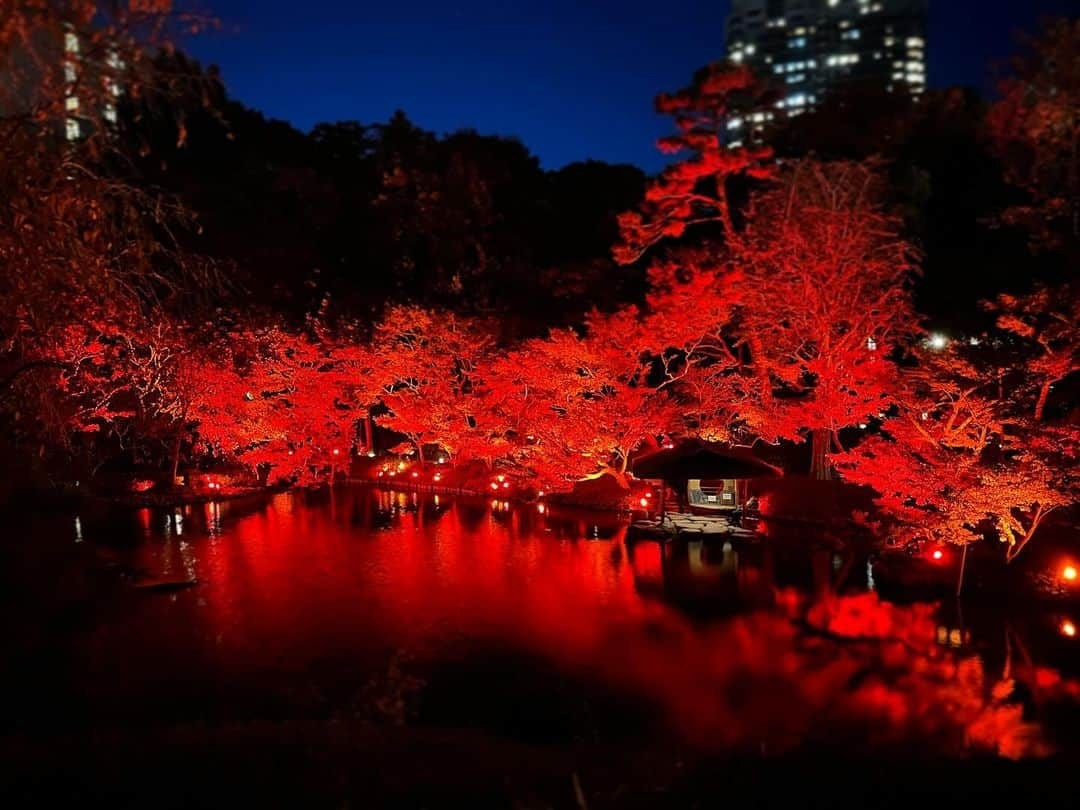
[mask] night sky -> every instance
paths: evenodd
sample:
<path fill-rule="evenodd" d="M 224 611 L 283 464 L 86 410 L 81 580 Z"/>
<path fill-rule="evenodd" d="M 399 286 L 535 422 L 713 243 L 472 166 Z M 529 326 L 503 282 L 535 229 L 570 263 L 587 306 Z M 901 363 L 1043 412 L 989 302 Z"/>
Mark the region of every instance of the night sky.
<path fill-rule="evenodd" d="M 326 0 L 207 0 L 222 30 L 192 40 L 185 46 L 205 63 L 219 64 L 231 96 L 273 117 L 286 119 L 305 131 L 319 121 L 352 119 L 367 123 L 385 121 L 395 109 L 402 109 L 419 125 L 442 133 L 469 126 L 485 133 L 519 136 L 549 169 L 587 158 L 633 163 L 651 171 L 665 163 L 652 144 L 666 129 L 664 120 L 653 113 L 651 100 L 658 91 L 682 87 L 696 68 L 723 55 L 723 31 L 729 2 L 674 2 L 630 0 L 623 2 L 477 2 Z M 990 93 L 992 66 L 1012 53 L 1014 29 L 1034 29 L 1039 15 L 1075 13 L 1076 0 L 931 0 L 929 78 L 931 87 L 970 85 Z"/>

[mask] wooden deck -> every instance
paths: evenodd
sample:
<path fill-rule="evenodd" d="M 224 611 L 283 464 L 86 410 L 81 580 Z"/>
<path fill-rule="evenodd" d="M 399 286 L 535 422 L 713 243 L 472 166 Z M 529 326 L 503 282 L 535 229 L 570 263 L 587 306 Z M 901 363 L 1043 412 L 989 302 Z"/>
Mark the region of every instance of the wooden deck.
<path fill-rule="evenodd" d="M 657 539 L 706 539 L 739 536 L 748 536 L 754 533 L 733 526 L 725 516 L 704 516 L 685 513 L 668 513 L 661 519 L 636 521 L 631 525 L 632 533 L 642 540 L 651 537 Z"/>

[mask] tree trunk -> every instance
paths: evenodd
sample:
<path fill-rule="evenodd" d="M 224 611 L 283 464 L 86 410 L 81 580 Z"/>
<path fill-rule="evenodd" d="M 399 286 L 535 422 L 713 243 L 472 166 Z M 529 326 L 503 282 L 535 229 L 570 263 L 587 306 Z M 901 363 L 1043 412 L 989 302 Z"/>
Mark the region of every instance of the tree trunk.
<path fill-rule="evenodd" d="M 418 441 L 414 441 L 417 450 L 418 460 L 422 466 L 424 462 L 423 446 L 422 442 Z"/>
<path fill-rule="evenodd" d="M 813 478 L 819 480 L 829 480 L 831 476 L 831 466 L 828 459 L 828 452 L 832 438 L 832 433 L 828 429 L 818 428 L 811 431 L 811 466 L 810 473 Z"/>
<path fill-rule="evenodd" d="M 174 446 L 173 451 L 171 470 L 170 488 L 175 486 L 178 471 L 183 434 L 182 433 L 177 436 Z"/>
<path fill-rule="evenodd" d="M 1044 382 L 1040 389 L 1038 399 L 1035 408 L 1034 418 L 1036 422 L 1041 422 L 1047 402 L 1051 386 L 1051 382 Z"/>

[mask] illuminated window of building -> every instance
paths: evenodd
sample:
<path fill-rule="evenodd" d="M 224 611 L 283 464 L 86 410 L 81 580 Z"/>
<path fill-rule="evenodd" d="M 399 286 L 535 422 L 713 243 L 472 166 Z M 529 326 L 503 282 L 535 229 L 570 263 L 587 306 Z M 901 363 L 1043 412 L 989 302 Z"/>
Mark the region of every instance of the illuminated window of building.
<path fill-rule="evenodd" d="M 79 99 L 75 96 L 70 96 L 70 95 L 65 98 L 65 109 L 70 112 L 76 112 L 79 108 Z"/>
<path fill-rule="evenodd" d="M 81 130 L 78 120 L 73 118 L 66 118 L 66 124 L 65 133 L 67 140 L 75 140 L 79 138 Z"/>

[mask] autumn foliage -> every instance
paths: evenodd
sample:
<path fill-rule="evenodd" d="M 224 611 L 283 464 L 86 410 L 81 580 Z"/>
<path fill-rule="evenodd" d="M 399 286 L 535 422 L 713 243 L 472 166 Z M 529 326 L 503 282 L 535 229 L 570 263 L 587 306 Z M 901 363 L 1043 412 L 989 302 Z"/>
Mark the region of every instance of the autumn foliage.
<path fill-rule="evenodd" d="M 615 257 L 643 279 L 640 296 L 522 337 L 485 305 L 491 289 L 456 311 L 408 304 L 404 288 L 376 307 L 349 310 L 310 282 L 317 310 L 303 315 L 250 305 L 226 265 L 195 252 L 199 225 L 179 202 L 140 180 L 125 149 L 143 146 L 124 126 L 116 105 L 134 103 L 143 117 L 177 77 L 155 70 L 146 53 L 166 48 L 171 15 L 153 5 L 105 18 L 96 2 L 24 4 L 0 25 L 0 47 L 21 81 L 0 88 L 0 129 L 0 263 L 0 400 L 11 441 L 51 475 L 89 479 L 112 458 L 155 467 L 169 486 L 187 470 L 220 462 L 243 465 L 266 482 L 319 483 L 347 470 L 355 454 L 392 450 L 424 463 L 476 464 L 533 489 L 560 488 L 601 472 L 624 478 L 633 454 L 681 438 L 808 445 L 811 475 L 866 485 L 877 492 L 878 513 L 866 518 L 884 536 L 963 542 L 993 535 L 1016 557 L 1050 513 L 1075 502 L 1078 431 L 1055 392 L 1080 371 L 1076 284 L 999 295 L 982 306 L 994 323 L 972 341 L 930 346 L 912 298 L 922 256 L 894 202 L 887 165 L 874 160 L 778 160 L 753 125 L 734 143 L 730 123 L 770 103 L 766 89 L 744 68 L 710 64 L 684 89 L 658 97 L 656 109 L 672 118 L 674 132 L 659 143 L 673 162 L 650 183 L 640 206 L 621 215 Z M 1075 78 L 1057 58 L 1076 37 L 1073 27 L 1056 26 L 1017 74 L 990 120 L 995 147 L 1042 222 L 1063 237 L 1075 211 Z M 401 244 L 395 279 L 430 259 L 413 281 L 447 302 L 467 295 L 473 276 L 462 268 L 490 264 L 482 244 L 499 225 L 490 185 L 455 163 L 449 185 L 388 163 L 372 211 Z M 76 37 L 85 60 L 46 59 L 41 42 L 62 49 L 68 33 Z M 401 118 L 388 125 L 420 152 L 431 145 Z M 77 139 L 64 128 L 73 96 L 82 110 Z M 323 128 L 322 142 L 345 136 L 344 129 Z"/>

